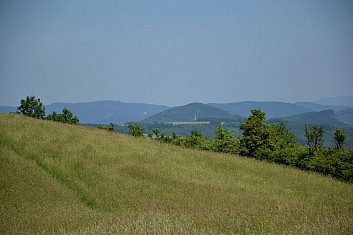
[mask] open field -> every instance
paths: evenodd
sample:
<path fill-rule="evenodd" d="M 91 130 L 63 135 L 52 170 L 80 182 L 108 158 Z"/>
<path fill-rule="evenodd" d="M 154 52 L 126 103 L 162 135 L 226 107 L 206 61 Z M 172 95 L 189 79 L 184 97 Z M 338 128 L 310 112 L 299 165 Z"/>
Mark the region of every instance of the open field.
<path fill-rule="evenodd" d="M 137 138 L 80 126 L 74 126 L 22 117 L 17 115 L 0 115 L 0 234 L 38 233 L 83 234 L 231 234 L 353 234 L 353 185 L 323 176 L 285 167 L 236 156 L 181 148 L 142 138 Z"/>

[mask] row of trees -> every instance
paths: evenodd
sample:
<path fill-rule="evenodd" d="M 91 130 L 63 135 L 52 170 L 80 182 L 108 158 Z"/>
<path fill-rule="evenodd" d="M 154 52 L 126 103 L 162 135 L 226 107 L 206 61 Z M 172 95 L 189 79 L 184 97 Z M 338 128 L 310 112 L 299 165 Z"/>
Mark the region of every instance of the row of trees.
<path fill-rule="evenodd" d="M 72 124 L 79 124 L 79 120 L 77 116 L 74 116 L 72 112 L 69 109 L 65 108 L 62 110 L 62 114 L 59 114 L 55 112 L 46 116 L 45 111 L 45 107 L 42 103 L 40 99 L 36 99 L 35 96 L 27 96 L 26 99 L 22 99 L 20 105 L 17 109 L 17 113 L 26 116 L 30 117 L 44 120 L 48 120 L 65 123 Z"/>
<path fill-rule="evenodd" d="M 335 140 L 335 146 L 331 148 L 324 148 L 324 141 L 323 137 L 325 132 L 322 126 L 304 126 L 307 145 L 303 146 L 296 141 L 293 134 L 286 127 L 283 121 L 273 124 L 268 124 L 265 122 L 266 114 L 260 110 L 252 110 L 251 114 L 241 126 L 242 136 L 237 138 L 221 125 L 215 131 L 215 139 L 206 139 L 196 130 L 192 131 L 190 137 L 185 137 L 177 136 L 174 132 L 171 137 L 160 132 L 158 128 L 154 129 L 153 132 L 147 135 L 151 138 L 163 142 L 185 147 L 225 153 L 236 154 L 244 156 L 292 166 L 305 170 L 314 171 L 329 175 L 344 180 L 353 181 L 353 151 L 346 149 L 347 134 L 341 129 L 336 129 L 334 138 Z M 130 134 L 137 136 L 143 136 L 143 129 L 136 124 L 130 125 Z M 133 130 L 140 129 L 139 135 Z"/>

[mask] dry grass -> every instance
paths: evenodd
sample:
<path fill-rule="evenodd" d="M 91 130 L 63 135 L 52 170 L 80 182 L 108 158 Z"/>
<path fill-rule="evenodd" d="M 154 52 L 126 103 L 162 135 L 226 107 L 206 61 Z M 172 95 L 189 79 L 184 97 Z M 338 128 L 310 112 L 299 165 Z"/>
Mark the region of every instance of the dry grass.
<path fill-rule="evenodd" d="M 13 115 L 0 115 L 0 234 L 37 233 L 90 234 L 232 234 L 353 234 L 353 185 L 315 174 L 302 172 L 298 170 L 245 158 L 181 148 L 144 139 L 120 135 L 101 130 L 37 120 Z"/>

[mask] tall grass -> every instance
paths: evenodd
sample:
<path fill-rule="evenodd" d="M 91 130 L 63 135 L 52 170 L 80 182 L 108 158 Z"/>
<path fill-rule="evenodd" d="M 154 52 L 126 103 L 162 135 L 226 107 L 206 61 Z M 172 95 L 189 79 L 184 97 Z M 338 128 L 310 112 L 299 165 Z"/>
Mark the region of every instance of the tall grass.
<path fill-rule="evenodd" d="M 117 234 L 222 234 L 227 233 L 244 234 L 353 234 L 353 185 L 323 176 L 241 157 L 182 148 L 140 138 L 135 138 L 96 129 L 37 120 L 16 115 L 0 115 L 0 234 L 37 233 L 100 234 L 112 233 Z"/>

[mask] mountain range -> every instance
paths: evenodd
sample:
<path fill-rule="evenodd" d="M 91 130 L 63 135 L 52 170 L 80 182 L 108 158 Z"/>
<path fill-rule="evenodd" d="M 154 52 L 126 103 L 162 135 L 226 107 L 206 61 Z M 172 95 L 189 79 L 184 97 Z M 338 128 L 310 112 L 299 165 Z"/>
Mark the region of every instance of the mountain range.
<path fill-rule="evenodd" d="M 289 103 L 281 102 L 263 102 L 249 101 L 229 103 L 211 103 L 207 104 L 197 103 L 193 103 L 177 107 L 140 103 L 128 103 L 117 101 L 103 101 L 80 103 L 55 103 L 45 106 L 47 115 L 53 112 L 61 113 L 62 109 L 66 107 L 74 113 L 79 118 L 81 123 L 104 124 L 112 123 L 121 124 L 128 122 L 171 122 L 175 121 L 182 122 L 189 122 L 201 119 L 210 118 L 228 118 L 235 116 L 248 117 L 251 109 L 260 109 L 265 112 L 267 119 L 285 118 L 293 116 L 287 120 L 300 119 L 310 119 L 315 113 L 327 110 L 333 110 L 330 112 L 326 112 L 324 116 L 332 116 L 332 111 L 343 124 L 353 125 L 353 97 L 339 97 L 320 100 L 318 103 L 308 102 Z M 17 107 L 9 106 L 0 107 L 0 113 L 4 113 L 15 112 Z M 296 117 L 295 115 L 303 115 Z"/>
<path fill-rule="evenodd" d="M 140 121 L 150 116 L 163 111 L 170 108 L 168 106 L 148 104 L 142 103 L 126 103 L 118 101 L 111 101 L 101 101 L 81 103 L 54 103 L 49 105 L 45 105 L 45 110 L 46 114 L 50 114 L 54 111 L 61 114 L 62 109 L 66 107 L 76 115 L 79 119 L 81 123 L 104 124 L 114 123 L 117 124 L 123 124 L 127 122 L 135 122 Z M 0 113 L 16 112 L 17 107 L 6 106 L 4 107 L 0 107 Z"/>

